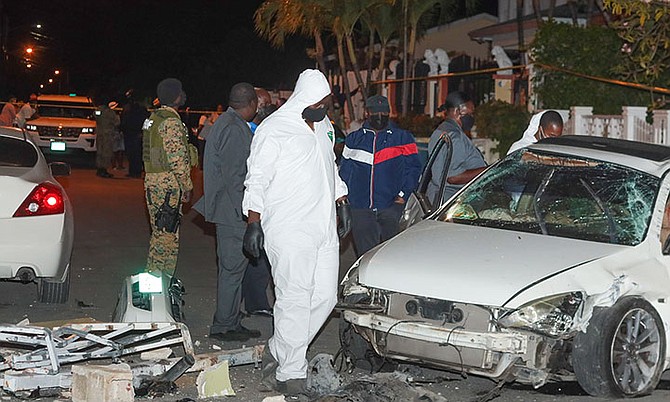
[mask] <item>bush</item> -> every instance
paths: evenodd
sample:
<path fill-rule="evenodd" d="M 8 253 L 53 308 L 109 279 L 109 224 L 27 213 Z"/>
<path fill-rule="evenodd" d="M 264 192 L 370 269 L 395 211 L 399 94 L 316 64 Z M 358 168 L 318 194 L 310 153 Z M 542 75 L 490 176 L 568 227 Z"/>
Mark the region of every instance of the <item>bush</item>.
<path fill-rule="evenodd" d="M 499 141 L 495 150 L 501 157 L 506 154 L 512 143 L 520 139 L 528 124 L 530 119 L 530 113 L 526 111 L 524 107 L 513 105 L 503 101 L 495 100 L 478 106 L 475 111 L 476 124 L 478 137 L 488 138 Z"/>
<path fill-rule="evenodd" d="M 602 26 L 576 27 L 569 24 L 548 22 L 542 25 L 536 34 L 532 46 L 532 57 L 536 62 L 573 71 L 578 73 L 612 79 L 623 78 L 616 71 L 625 60 L 621 48 L 623 43 L 614 30 Z M 542 102 L 542 109 L 567 109 L 572 106 L 592 106 L 595 114 L 620 114 L 622 106 L 645 106 L 650 103 L 648 93 L 640 90 L 604 82 L 597 81 L 550 69 L 545 69 L 537 66 L 537 73 L 533 79 L 534 90 Z"/>
<path fill-rule="evenodd" d="M 442 121 L 439 117 L 433 117 L 423 114 L 409 114 L 405 116 L 398 116 L 395 120 L 396 124 L 400 127 L 411 132 L 416 137 L 429 137 L 435 129 Z"/>

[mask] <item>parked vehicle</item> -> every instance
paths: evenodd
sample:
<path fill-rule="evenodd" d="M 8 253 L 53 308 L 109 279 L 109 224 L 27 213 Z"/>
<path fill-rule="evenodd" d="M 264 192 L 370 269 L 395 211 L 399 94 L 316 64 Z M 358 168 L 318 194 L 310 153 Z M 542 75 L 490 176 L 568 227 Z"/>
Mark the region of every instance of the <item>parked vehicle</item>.
<path fill-rule="evenodd" d="M 382 358 L 420 363 L 501 380 L 513 380 L 539 387 L 550 381 L 576 380 L 587 393 L 596 396 L 632 397 L 652 393 L 670 360 L 667 344 L 670 325 L 670 147 L 597 137 L 567 136 L 545 140 L 512 154 L 488 169 L 429 216 L 361 257 L 351 268 L 342 283 L 340 306 L 344 321 L 352 326 L 341 331 L 343 345 L 351 356 L 362 361 Z"/>
<path fill-rule="evenodd" d="M 37 101 L 37 111 L 34 118 L 28 121 L 26 125 L 27 131 L 34 143 L 47 152 L 65 152 L 72 149 L 78 149 L 88 152 L 92 152 L 96 150 L 95 120 L 94 116 L 95 108 L 90 98 L 82 96 L 68 95 L 39 95 Z"/>
<path fill-rule="evenodd" d="M 54 179 L 53 175 L 70 175 L 69 165 L 62 163 L 48 164 L 39 148 L 34 144 L 23 130 L 16 128 L 0 127 L 0 279 L 20 281 L 24 283 L 37 282 L 39 301 L 49 303 L 63 303 L 68 300 L 69 289 L 70 263 L 73 245 L 74 229 L 71 204 L 62 186 Z"/>

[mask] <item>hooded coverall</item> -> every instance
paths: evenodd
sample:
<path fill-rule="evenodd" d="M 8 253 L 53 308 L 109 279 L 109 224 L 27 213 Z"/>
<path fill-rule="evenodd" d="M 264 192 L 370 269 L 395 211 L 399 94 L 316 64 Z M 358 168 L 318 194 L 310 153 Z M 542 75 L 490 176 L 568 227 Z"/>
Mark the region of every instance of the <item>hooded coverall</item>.
<path fill-rule="evenodd" d="M 508 155 L 513 152 L 519 149 L 524 148 L 533 144 L 537 142 L 537 138 L 535 136 L 539 128 L 541 118 L 545 111 L 542 111 L 532 116 L 528 126 L 524 132 L 522 138 L 512 144 L 509 149 L 507 153 Z"/>
<path fill-rule="evenodd" d="M 259 125 L 252 141 L 242 207 L 246 216 L 251 210 L 260 213 L 264 239 L 264 247 L 272 267 L 276 298 L 274 309 L 274 334 L 268 342 L 271 353 L 279 364 L 275 375 L 278 381 L 306 378 L 307 366 L 306 349 L 328 317 L 336 303 L 339 262 L 339 244 L 336 221 L 336 200 L 347 194 L 346 184 L 339 177 L 333 152 L 334 130 L 328 118 L 314 124 L 314 130 L 303 120 L 302 112 L 307 106 L 315 104 L 330 94 L 330 87 L 324 75 L 317 70 L 306 70 L 300 75 L 293 93 L 286 103 Z"/>

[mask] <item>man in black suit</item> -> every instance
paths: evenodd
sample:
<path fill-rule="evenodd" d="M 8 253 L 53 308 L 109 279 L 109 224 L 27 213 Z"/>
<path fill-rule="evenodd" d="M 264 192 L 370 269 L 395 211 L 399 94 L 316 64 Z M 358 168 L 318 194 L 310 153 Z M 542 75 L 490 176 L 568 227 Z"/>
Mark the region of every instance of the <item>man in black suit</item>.
<path fill-rule="evenodd" d="M 212 127 L 206 141 L 204 163 L 204 195 L 193 207 L 204 216 L 206 221 L 216 224 L 218 266 L 217 307 L 210 331 L 210 338 L 222 341 L 243 341 L 260 336 L 261 332 L 241 326 L 241 314 L 240 310 L 242 281 L 250 261 L 243 252 L 243 241 L 246 225 L 241 208 L 247 167 L 246 162 L 250 152 L 252 134 L 247 123 L 255 117 L 257 106 L 257 97 L 254 87 L 247 83 L 238 83 L 233 86 L 230 93 L 228 110 L 218 118 Z"/>

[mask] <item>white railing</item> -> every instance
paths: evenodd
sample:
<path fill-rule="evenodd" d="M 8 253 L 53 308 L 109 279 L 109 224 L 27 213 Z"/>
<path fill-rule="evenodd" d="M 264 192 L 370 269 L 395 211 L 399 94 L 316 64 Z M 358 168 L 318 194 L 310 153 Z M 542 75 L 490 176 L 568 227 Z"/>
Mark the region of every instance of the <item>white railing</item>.
<path fill-rule="evenodd" d="M 647 123 L 647 107 L 623 106 L 621 115 L 593 115 L 592 107 L 580 106 L 574 106 L 567 110 L 557 110 L 564 117 L 564 134 L 586 135 L 620 139 L 666 145 L 670 145 L 670 110 L 654 110 L 652 117 L 653 123 Z"/>

